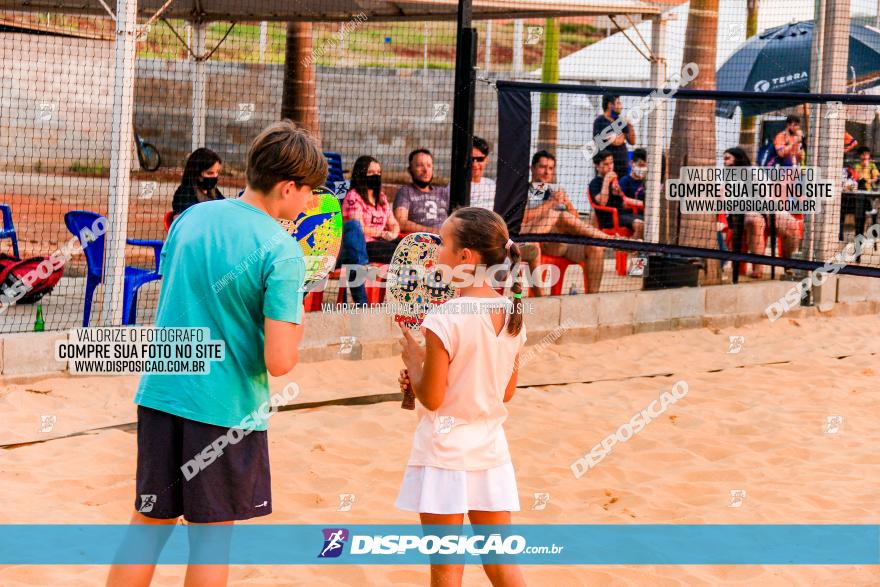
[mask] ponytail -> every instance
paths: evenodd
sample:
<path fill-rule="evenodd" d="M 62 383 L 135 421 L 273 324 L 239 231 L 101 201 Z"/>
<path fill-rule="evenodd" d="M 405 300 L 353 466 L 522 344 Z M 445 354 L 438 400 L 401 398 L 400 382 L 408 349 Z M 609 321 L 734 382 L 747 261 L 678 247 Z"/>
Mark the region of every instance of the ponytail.
<path fill-rule="evenodd" d="M 508 252 L 511 265 L 511 272 L 513 279 L 511 290 L 513 294 L 513 312 L 509 319 L 507 329 L 508 333 L 513 336 L 517 336 L 521 332 L 523 318 L 522 309 L 522 294 L 523 290 L 519 267 L 521 258 L 521 254 L 517 243 L 513 242 L 509 248 Z"/>

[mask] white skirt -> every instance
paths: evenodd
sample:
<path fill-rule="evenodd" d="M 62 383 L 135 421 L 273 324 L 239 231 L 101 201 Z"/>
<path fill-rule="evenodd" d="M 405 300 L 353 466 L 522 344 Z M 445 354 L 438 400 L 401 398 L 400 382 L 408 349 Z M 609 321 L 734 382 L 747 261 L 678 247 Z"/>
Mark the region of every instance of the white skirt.
<path fill-rule="evenodd" d="M 451 470 L 427 466 L 408 466 L 405 472 L 401 488 L 395 504 L 398 509 L 421 513 L 447 514 L 466 513 L 471 510 L 484 511 L 520 511 L 520 506 L 514 469 L 511 462 L 488 470 L 470 471 Z"/>

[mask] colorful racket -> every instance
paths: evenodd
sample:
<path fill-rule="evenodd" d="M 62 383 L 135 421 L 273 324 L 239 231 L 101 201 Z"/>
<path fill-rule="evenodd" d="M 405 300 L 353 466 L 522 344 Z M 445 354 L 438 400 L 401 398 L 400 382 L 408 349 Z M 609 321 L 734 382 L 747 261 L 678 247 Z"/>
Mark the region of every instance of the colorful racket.
<path fill-rule="evenodd" d="M 304 290 L 308 292 L 322 282 L 334 268 L 341 247 L 343 220 L 339 201 L 332 191 L 325 188 L 318 188 L 313 194 L 313 199 L 308 208 L 293 221 L 279 219 L 279 222 L 286 231 L 297 239 L 304 253 L 306 265 Z"/>
<path fill-rule="evenodd" d="M 428 233 L 412 233 L 404 238 L 397 246 L 389 265 L 387 276 L 387 291 L 386 295 L 395 306 L 395 321 L 410 329 L 419 329 L 429 309 L 455 297 L 457 292 L 450 284 L 442 280 L 442 275 L 437 270 L 436 253 L 440 243 L 440 236 Z M 415 409 L 415 396 L 410 387 L 405 393 L 401 407 L 407 409 Z"/>

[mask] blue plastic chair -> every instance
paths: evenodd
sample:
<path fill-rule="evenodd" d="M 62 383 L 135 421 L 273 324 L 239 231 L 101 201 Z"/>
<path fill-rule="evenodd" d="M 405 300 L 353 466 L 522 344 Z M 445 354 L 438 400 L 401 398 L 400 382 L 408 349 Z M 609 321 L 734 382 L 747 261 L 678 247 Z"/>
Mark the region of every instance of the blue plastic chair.
<path fill-rule="evenodd" d="M 7 239 L 11 239 L 14 255 L 15 257 L 20 258 L 17 236 L 12 219 L 11 206 L 4 204 L 0 204 L 0 213 L 2 213 L 2 227 L 0 227 L 0 240 Z"/>
<path fill-rule="evenodd" d="M 328 185 L 332 185 L 332 182 L 339 181 L 344 181 L 344 177 L 341 154 L 333 152 L 324 152 L 323 154 L 327 160 L 328 166 L 328 177 L 327 181 Z"/>
<path fill-rule="evenodd" d="M 127 239 L 126 243 L 131 245 L 153 247 L 155 259 L 155 271 L 133 266 L 125 266 L 124 273 L 123 320 L 124 325 L 135 324 L 137 307 L 137 295 L 139 288 L 147 283 L 161 279 L 161 275 L 158 272 L 161 252 L 164 242 L 155 240 Z M 85 254 L 88 271 L 85 295 L 83 327 L 87 327 L 89 323 L 94 289 L 102 282 L 103 276 L 104 248 L 104 234 L 91 243 L 81 242 Z M 90 211 L 74 210 L 66 213 L 64 217 L 68 230 L 78 238 L 84 229 L 91 229 L 97 219 L 102 218 L 100 214 Z"/>

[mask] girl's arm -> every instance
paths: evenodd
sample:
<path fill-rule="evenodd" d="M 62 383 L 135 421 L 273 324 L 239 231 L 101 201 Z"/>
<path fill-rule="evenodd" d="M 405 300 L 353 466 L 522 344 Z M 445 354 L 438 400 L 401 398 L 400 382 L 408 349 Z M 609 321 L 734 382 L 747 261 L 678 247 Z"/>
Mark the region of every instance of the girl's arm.
<path fill-rule="evenodd" d="M 400 230 L 400 226 L 396 218 L 393 213 L 389 213 L 385 226 L 385 230 L 391 234 L 391 238 L 387 240 L 393 240 L 399 236 Z"/>
<path fill-rule="evenodd" d="M 436 411 L 444 400 L 450 358 L 439 337 L 429 330 L 425 330 L 426 348 L 422 348 L 407 329 L 402 328 L 404 336 L 402 358 L 408 370 L 411 384 L 417 399 L 430 411 Z"/>
<path fill-rule="evenodd" d="M 364 224 L 362 216 L 360 220 L 364 228 L 364 235 L 373 238 L 381 238 L 384 229 L 380 227 L 371 227 L 373 226 L 368 227 Z"/>
<path fill-rule="evenodd" d="M 516 391 L 518 371 L 518 368 L 515 368 L 507 385 L 505 390 L 505 394 L 503 400 L 505 402 L 509 402 L 513 397 Z M 518 354 L 515 360 L 515 365 L 519 365 L 520 358 Z"/>

